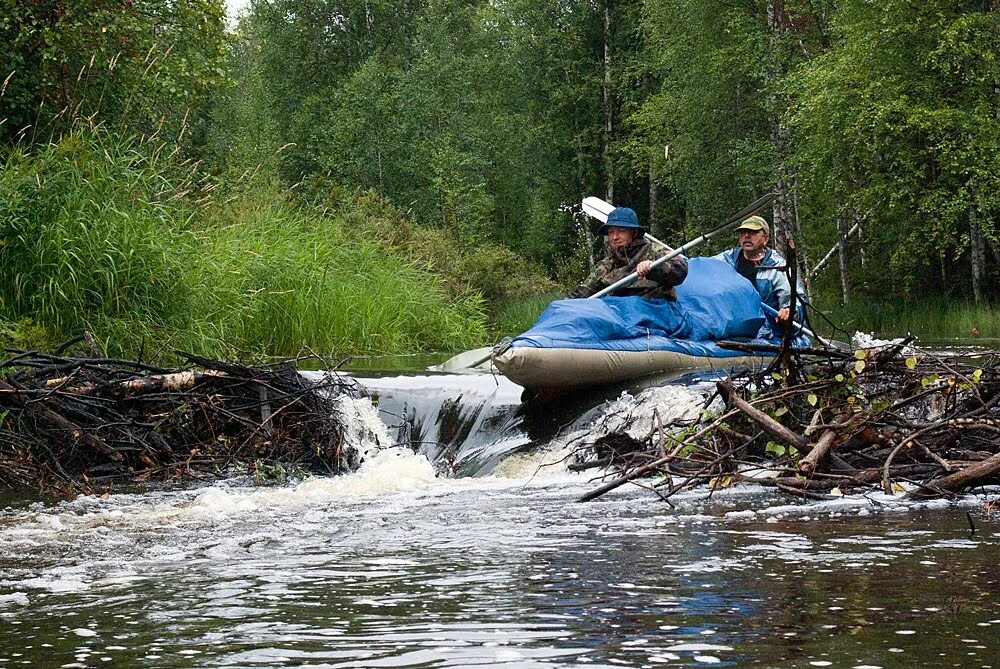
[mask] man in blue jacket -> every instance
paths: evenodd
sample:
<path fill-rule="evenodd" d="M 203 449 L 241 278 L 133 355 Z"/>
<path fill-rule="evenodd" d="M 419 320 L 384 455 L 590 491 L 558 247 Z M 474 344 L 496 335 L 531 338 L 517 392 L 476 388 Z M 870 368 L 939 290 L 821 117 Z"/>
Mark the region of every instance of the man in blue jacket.
<path fill-rule="evenodd" d="M 754 215 L 744 220 L 736 230 L 739 237 L 739 246 L 714 256 L 734 267 L 736 271 L 753 283 L 761 297 L 762 302 L 775 309 L 778 313 L 777 319 L 780 324 L 786 322 L 790 316 L 791 286 L 788 276 L 783 270 L 787 262 L 783 257 L 767 245 L 770 234 L 770 227 L 764 218 Z M 797 295 L 799 300 L 806 301 L 804 288 L 799 281 Z M 798 311 L 800 316 L 805 315 L 800 303 Z"/>

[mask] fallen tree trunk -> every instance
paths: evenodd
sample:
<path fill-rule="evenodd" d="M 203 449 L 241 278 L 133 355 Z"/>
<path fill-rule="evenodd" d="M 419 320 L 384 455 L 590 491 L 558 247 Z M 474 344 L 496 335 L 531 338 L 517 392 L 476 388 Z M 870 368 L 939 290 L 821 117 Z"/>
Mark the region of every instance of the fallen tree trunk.
<path fill-rule="evenodd" d="M 776 438 L 804 452 L 808 449 L 809 445 L 805 438 L 795 433 L 772 418 L 762 411 L 749 404 L 736 393 L 731 377 L 716 383 L 717 387 L 727 405 L 737 409 L 743 413 L 764 430 Z"/>
<path fill-rule="evenodd" d="M 909 493 L 910 498 L 924 498 L 942 495 L 960 490 L 974 485 L 1000 471 L 1000 453 L 982 462 L 972 465 L 952 474 L 936 479 L 924 484 L 918 489 Z"/>

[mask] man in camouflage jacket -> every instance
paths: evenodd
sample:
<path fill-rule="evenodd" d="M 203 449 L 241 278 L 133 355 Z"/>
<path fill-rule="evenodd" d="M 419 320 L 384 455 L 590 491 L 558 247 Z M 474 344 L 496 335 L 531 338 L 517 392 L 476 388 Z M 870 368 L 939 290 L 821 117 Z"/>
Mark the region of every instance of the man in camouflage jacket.
<path fill-rule="evenodd" d="M 631 208 L 619 207 L 610 212 L 606 223 L 599 228 L 599 234 L 607 234 L 610 252 L 608 257 L 596 264 L 592 272 L 585 281 L 570 293 L 569 298 L 587 298 L 634 272 L 639 273 L 639 278 L 631 284 L 615 291 L 614 296 L 639 296 L 650 298 L 676 299 L 676 293 L 673 287 L 683 282 L 688 270 L 686 258 L 679 256 L 653 267 L 651 263 L 666 254 L 664 250 L 656 248 L 645 237 L 645 228 L 640 225 L 636 213 Z"/>

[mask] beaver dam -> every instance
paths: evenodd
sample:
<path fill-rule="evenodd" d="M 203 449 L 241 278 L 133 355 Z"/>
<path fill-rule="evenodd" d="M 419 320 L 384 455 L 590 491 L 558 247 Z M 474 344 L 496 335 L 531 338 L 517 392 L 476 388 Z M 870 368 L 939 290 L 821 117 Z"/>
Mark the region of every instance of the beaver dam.
<path fill-rule="evenodd" d="M 870 488 L 922 497 L 949 495 L 1000 481 L 1000 355 L 942 356 L 915 349 L 905 340 L 890 346 L 842 352 L 820 350 L 785 352 L 766 370 L 719 381 L 697 416 L 671 417 L 665 407 L 654 408 L 649 418 L 571 437 L 568 468 L 595 472 L 595 488 L 580 500 L 594 499 L 625 483 L 639 484 L 664 501 L 683 489 L 707 484 L 711 490 L 749 480 L 801 499 L 827 498 Z M 268 483 L 314 474 L 327 476 L 355 471 L 367 455 L 355 440 L 344 440 L 348 428 L 338 402 L 365 397 L 363 388 L 350 377 L 333 372 L 304 377 L 292 361 L 274 365 L 243 365 L 186 355 L 189 366 L 174 369 L 95 356 L 77 357 L 8 350 L 0 383 L 0 486 L 71 494 L 101 492 L 128 485 L 172 483 L 251 474 L 257 482 Z"/>
<path fill-rule="evenodd" d="M 1000 622 L 999 535 L 990 517 L 997 494 L 997 355 L 939 356 L 901 346 L 838 353 L 796 352 L 752 376 L 689 375 L 662 385 L 606 389 L 545 404 L 521 401 L 522 387 L 488 374 L 352 373 L 297 371 L 298 363 L 244 366 L 192 357 L 178 370 L 84 355 L 9 352 L 3 368 L 0 485 L 0 663 L 39 666 L 396 666 L 663 666 L 996 667 L 995 631 Z"/>
<path fill-rule="evenodd" d="M 850 351 L 812 350 L 805 354 L 779 355 L 765 371 L 744 378 L 720 380 L 699 417 L 686 426 L 663 426 L 654 414 L 644 434 L 633 430 L 602 435 L 575 469 L 601 467 L 617 474 L 608 482 L 580 499 L 591 500 L 627 482 L 652 475 L 657 478 L 647 486 L 664 501 L 683 488 L 707 483 L 712 489 L 748 480 L 806 499 L 823 499 L 877 487 L 890 494 L 903 491 L 913 498 L 945 496 L 1000 481 L 1000 383 L 997 353 L 947 357 L 909 348 L 910 339 L 882 347 Z"/>
<path fill-rule="evenodd" d="M 258 366 L 228 363 L 187 355 L 190 366 L 182 369 L 164 368 L 134 361 L 43 354 L 31 351 L 8 351 L 0 384 L 0 486 L 23 487 L 67 493 L 108 491 L 115 484 L 167 483 L 251 473 L 261 482 L 308 473 L 331 475 L 355 470 L 364 456 L 355 445 L 344 443 L 345 426 L 336 405 L 340 399 L 360 396 L 357 384 L 347 377 L 331 373 L 316 381 L 307 381 L 292 363 Z"/>

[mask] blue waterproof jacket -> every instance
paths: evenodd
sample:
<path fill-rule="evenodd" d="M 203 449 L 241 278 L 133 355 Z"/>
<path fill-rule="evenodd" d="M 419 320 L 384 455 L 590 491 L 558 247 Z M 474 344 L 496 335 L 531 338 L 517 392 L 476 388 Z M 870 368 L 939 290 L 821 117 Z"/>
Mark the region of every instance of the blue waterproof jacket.
<path fill-rule="evenodd" d="M 777 268 L 786 266 L 786 260 L 778 253 L 769 247 L 765 247 L 765 254 L 758 266 L 756 278 L 756 287 L 762 302 L 776 310 L 789 307 L 791 299 L 791 287 L 789 279 L 785 272 Z M 802 281 L 798 281 L 796 318 L 799 322 L 804 323 L 805 313 L 804 303 L 809 303 Z M 734 268 L 742 248 L 737 247 L 718 254 L 714 258 L 725 262 Z"/>

